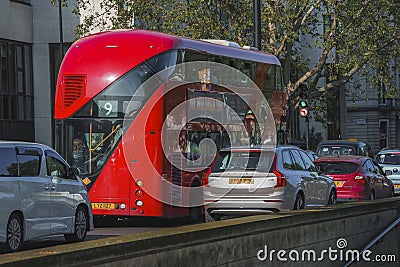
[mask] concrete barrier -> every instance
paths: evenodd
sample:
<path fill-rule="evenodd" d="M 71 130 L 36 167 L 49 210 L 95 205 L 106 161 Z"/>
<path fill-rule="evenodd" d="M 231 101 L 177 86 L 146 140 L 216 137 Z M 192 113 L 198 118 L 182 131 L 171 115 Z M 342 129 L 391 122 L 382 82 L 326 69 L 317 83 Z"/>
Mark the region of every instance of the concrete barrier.
<path fill-rule="evenodd" d="M 310 210 L 247 217 L 167 229 L 144 233 L 109 238 L 21 252 L 12 254 L 0 255 L 0 264 L 6 266 L 138 266 L 306 266 L 344 266 L 346 262 L 356 250 L 360 250 L 396 219 L 400 216 L 400 197 L 369 202 L 339 204 L 334 207 L 326 207 Z M 397 227 L 370 249 L 371 253 L 366 257 L 370 262 L 359 262 L 354 266 L 399 266 L 400 231 Z M 376 255 L 385 256 L 385 262 L 377 261 Z"/>

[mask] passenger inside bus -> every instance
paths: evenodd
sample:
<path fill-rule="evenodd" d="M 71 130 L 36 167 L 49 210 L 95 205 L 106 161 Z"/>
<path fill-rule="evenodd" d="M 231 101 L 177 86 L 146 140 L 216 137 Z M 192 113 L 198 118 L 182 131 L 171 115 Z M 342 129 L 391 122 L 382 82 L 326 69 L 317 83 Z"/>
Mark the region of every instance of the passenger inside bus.
<path fill-rule="evenodd" d="M 87 155 L 85 146 L 84 145 L 82 140 L 78 138 L 75 138 L 73 144 L 73 154 L 72 152 L 73 160 L 73 166 L 79 168 L 81 172 L 85 173 L 87 171 L 86 168 Z"/>

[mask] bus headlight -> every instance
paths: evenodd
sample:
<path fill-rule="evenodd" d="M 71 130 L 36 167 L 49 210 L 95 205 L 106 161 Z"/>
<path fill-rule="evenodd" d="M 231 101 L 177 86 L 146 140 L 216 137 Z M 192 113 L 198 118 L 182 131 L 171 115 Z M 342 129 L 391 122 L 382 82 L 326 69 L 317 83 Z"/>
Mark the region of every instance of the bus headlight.
<path fill-rule="evenodd" d="M 136 203 L 137 206 L 142 207 L 143 205 L 143 201 L 141 200 L 137 200 Z"/>
<path fill-rule="evenodd" d="M 127 206 L 123 203 L 121 204 L 120 205 L 120 209 L 124 210 L 126 207 Z"/>
<path fill-rule="evenodd" d="M 136 185 L 140 187 L 144 186 L 143 185 L 143 181 L 141 180 L 136 180 Z"/>

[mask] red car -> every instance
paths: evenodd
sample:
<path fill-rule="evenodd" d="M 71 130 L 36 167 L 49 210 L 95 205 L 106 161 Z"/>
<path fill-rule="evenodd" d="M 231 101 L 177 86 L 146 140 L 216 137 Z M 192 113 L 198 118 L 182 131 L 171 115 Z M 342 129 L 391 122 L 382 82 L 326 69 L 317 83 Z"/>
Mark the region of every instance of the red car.
<path fill-rule="evenodd" d="M 333 156 L 331 157 L 325 157 L 315 160 L 315 164 L 319 167 L 320 171 L 326 176 L 331 177 L 334 181 L 336 186 L 338 199 L 347 200 L 357 200 L 374 199 L 390 197 L 394 195 L 394 187 L 392 181 L 388 179 L 380 166 L 372 159 L 368 157 L 356 156 Z"/>

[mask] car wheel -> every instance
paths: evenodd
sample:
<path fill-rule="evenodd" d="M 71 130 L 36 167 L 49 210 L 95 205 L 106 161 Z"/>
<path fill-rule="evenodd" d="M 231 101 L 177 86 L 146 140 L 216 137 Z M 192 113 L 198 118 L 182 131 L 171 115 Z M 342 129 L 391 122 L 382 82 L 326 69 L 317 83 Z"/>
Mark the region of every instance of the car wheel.
<path fill-rule="evenodd" d="M 89 222 L 88 221 L 88 214 L 86 210 L 83 206 L 78 206 L 75 217 L 74 232 L 73 234 L 66 234 L 64 235 L 67 242 L 82 242 L 86 238 L 88 227 Z"/>
<path fill-rule="evenodd" d="M 212 222 L 217 220 L 207 212 L 205 210 L 204 217 L 205 222 Z"/>
<path fill-rule="evenodd" d="M 375 200 L 375 192 L 372 190 L 369 197 L 369 200 Z"/>
<path fill-rule="evenodd" d="M 295 200 L 294 206 L 294 210 L 297 210 L 304 209 L 304 198 L 302 194 L 300 193 L 298 193 Z"/>
<path fill-rule="evenodd" d="M 328 204 L 329 205 L 335 205 L 337 201 L 337 195 L 335 190 L 331 190 L 329 197 Z"/>
<path fill-rule="evenodd" d="M 390 196 L 388 197 L 394 197 L 395 195 L 394 191 L 394 187 L 391 188 Z"/>
<path fill-rule="evenodd" d="M 19 215 L 18 215 L 14 213 L 10 217 L 8 221 L 7 228 L 7 234 L 5 247 L 7 252 L 15 252 L 20 250 L 22 246 L 23 238 L 23 230 L 22 221 Z"/>

